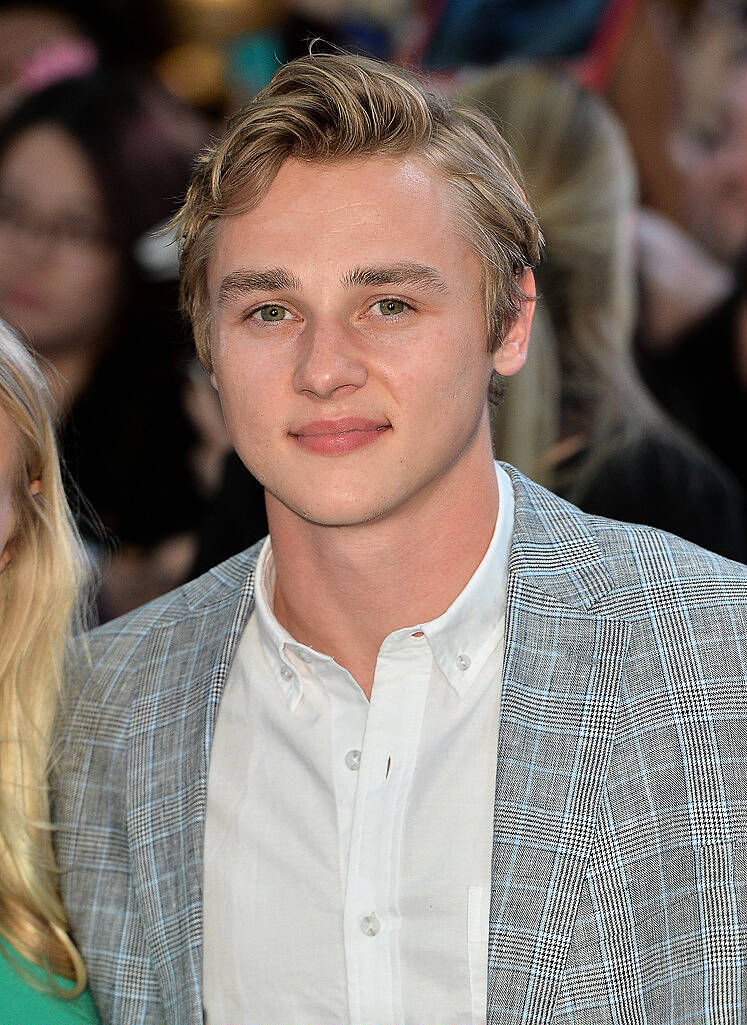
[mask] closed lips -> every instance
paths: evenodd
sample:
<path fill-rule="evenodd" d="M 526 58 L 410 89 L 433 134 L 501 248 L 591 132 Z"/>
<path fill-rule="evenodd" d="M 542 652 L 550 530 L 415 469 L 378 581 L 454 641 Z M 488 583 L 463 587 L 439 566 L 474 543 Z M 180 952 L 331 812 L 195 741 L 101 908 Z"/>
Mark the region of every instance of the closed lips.
<path fill-rule="evenodd" d="M 391 426 L 389 423 L 356 417 L 335 420 L 310 422 L 297 429 L 290 432 L 293 436 L 302 437 L 315 437 L 340 435 L 355 432 L 363 432 L 382 431 Z"/>

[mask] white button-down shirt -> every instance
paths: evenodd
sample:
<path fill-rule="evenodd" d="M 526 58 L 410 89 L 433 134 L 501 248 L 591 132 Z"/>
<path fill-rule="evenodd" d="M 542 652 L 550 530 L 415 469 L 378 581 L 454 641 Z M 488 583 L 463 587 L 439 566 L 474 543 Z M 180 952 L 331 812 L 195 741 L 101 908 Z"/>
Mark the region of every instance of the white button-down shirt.
<path fill-rule="evenodd" d="M 210 764 L 205 842 L 203 999 L 208 1025 L 480 1025 L 486 1018 L 488 910 L 507 563 L 513 524 L 513 491 L 507 475 L 498 465 L 499 516 L 488 551 L 466 587 L 440 618 L 390 633 L 379 650 L 370 704 L 350 674 L 331 659 L 294 640 L 272 614 L 275 574 L 270 543 L 266 542 L 258 563 L 256 606 L 239 643 L 219 710 Z"/>

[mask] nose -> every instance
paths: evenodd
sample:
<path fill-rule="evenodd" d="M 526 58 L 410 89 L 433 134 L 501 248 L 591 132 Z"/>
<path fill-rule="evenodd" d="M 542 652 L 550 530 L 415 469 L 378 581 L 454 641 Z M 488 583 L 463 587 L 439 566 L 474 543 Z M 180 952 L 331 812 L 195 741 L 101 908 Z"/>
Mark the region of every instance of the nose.
<path fill-rule="evenodd" d="M 367 371 L 353 339 L 343 325 L 333 323 L 329 322 L 307 325 L 300 339 L 293 381 L 294 388 L 299 393 L 305 393 L 320 399 L 327 399 L 342 389 L 357 389 L 363 386 L 367 379 Z"/>

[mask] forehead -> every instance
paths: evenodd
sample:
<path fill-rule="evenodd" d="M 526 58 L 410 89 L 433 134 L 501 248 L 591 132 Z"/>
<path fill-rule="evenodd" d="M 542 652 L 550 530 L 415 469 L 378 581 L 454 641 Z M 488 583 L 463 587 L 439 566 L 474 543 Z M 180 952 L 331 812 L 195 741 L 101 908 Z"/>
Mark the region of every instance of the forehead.
<path fill-rule="evenodd" d="M 306 207 L 309 203 L 322 207 L 342 201 L 362 203 L 366 199 L 379 202 L 396 202 L 402 197 L 414 198 L 427 194 L 445 201 L 447 193 L 446 184 L 442 176 L 422 157 L 411 155 L 400 157 L 375 156 L 329 161 L 306 161 L 295 158 L 285 160 L 262 201 L 256 207 L 261 207 L 265 200 L 298 203 Z"/>
<path fill-rule="evenodd" d="M 288 158 L 261 200 L 251 210 L 219 220 L 209 263 L 210 289 L 229 264 L 242 259 L 254 264 L 276 265 L 290 259 L 318 268 L 320 262 L 342 264 L 373 260 L 413 260 L 448 264 L 467 257 L 467 247 L 460 230 L 460 214 L 454 192 L 442 175 L 419 157 L 392 158 L 372 157 L 333 163 L 310 163 Z"/>
<path fill-rule="evenodd" d="M 61 128 L 50 124 L 30 127 L 18 135 L 10 144 L 0 158 L 0 178 L 5 186 L 18 190 L 41 205 L 62 209 L 86 209 L 100 204 L 100 193 L 93 169 L 81 147 Z"/>

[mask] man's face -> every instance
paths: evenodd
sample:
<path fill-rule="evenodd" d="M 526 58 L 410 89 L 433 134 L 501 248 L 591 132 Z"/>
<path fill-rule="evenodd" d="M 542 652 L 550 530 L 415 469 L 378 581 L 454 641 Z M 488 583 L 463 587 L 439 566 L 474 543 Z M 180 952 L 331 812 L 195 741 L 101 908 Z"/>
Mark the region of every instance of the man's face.
<path fill-rule="evenodd" d="M 330 164 L 286 161 L 263 200 L 252 210 L 220 221 L 209 265 L 214 375 L 230 436 L 240 457 L 268 491 L 268 511 L 276 501 L 306 520 L 324 525 L 350 525 L 389 516 L 424 502 L 441 502 L 445 513 L 452 488 L 466 488 L 490 458 L 486 392 L 492 368 L 512 374 L 524 359 L 515 343 L 492 356 L 488 353 L 480 264 L 459 231 L 459 211 L 446 183 L 420 159 L 373 158 Z"/>

